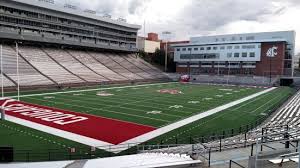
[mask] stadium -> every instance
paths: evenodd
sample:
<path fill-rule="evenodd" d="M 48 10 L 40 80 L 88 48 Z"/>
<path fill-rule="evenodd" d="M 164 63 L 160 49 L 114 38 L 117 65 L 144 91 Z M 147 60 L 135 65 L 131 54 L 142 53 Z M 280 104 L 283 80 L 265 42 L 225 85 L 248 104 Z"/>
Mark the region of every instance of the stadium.
<path fill-rule="evenodd" d="M 290 31 L 199 37 L 192 37 L 189 43 L 173 45 L 177 73 L 163 72 L 163 68 L 148 62 L 139 56 L 137 45 L 138 32 L 141 26 L 128 23 L 122 18 L 115 20 L 108 15 L 100 17 L 90 10 L 79 11 L 71 4 L 57 6 L 53 0 L 0 0 L 1 82 L 0 159 L 0 167 L 53 167 L 84 168 L 100 166 L 109 167 L 226 167 L 233 165 L 243 167 L 270 167 L 278 165 L 294 166 L 298 164 L 300 102 L 299 82 L 294 72 L 295 52 L 295 31 Z"/>

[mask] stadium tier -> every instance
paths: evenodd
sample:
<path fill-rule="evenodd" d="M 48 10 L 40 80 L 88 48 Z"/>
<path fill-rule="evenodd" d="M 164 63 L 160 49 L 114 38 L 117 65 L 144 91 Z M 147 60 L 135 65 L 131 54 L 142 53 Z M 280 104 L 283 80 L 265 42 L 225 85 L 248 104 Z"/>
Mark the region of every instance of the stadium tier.
<path fill-rule="evenodd" d="M 157 70 L 153 73 L 154 67 L 145 66 L 144 60 L 140 60 L 125 53 L 115 53 L 89 52 L 77 50 L 52 48 L 27 46 L 19 46 L 19 78 L 20 86 L 44 86 L 76 84 L 96 83 L 105 82 L 112 82 L 110 83 L 132 80 L 150 80 L 163 78 L 167 77 L 157 74 L 162 73 Z M 4 86 L 16 86 L 18 81 L 17 68 L 17 63 L 16 50 L 14 46 L 3 45 L 3 70 L 5 77 Z M 140 66 L 144 66 L 148 68 L 141 69 Z M 130 61 L 136 62 L 132 64 Z"/>

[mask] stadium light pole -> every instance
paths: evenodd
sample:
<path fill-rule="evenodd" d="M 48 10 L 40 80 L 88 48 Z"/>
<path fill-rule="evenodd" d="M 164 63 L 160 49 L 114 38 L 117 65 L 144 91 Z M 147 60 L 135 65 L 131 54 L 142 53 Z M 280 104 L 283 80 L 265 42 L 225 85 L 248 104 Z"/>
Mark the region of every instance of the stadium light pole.
<path fill-rule="evenodd" d="M 16 40 L 16 54 L 17 68 L 17 91 L 18 97 L 17 95 L 18 98 L 18 102 L 20 100 L 19 96 L 20 98 L 20 92 L 19 77 L 19 54 L 18 43 Z"/>
<path fill-rule="evenodd" d="M 165 72 L 167 72 L 167 66 L 168 62 L 167 64 L 168 58 L 168 41 L 170 40 L 172 33 L 168 31 L 163 31 L 165 32 L 162 32 L 163 39 L 165 40 Z"/>
<path fill-rule="evenodd" d="M 3 68 L 3 47 L 1 43 L 0 49 L 1 51 L 0 50 L 1 64 L 1 96 L 4 97 L 4 90 L 3 88 L 4 86 L 3 87 L 4 83 Z"/>
<path fill-rule="evenodd" d="M 192 78 L 190 77 L 191 75 L 191 67 L 192 53 L 192 48 L 190 48 L 190 52 L 189 61 L 189 78 Z"/>
<path fill-rule="evenodd" d="M 165 48 L 165 72 L 167 72 L 167 68 L 168 56 L 167 57 L 168 51 L 168 41 L 166 41 Z"/>

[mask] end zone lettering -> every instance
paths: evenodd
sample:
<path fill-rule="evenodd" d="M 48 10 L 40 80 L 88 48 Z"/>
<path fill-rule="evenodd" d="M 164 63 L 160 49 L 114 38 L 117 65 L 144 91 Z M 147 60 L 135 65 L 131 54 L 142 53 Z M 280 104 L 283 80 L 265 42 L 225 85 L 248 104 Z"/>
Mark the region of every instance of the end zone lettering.
<path fill-rule="evenodd" d="M 24 116 L 40 119 L 44 121 L 51 122 L 52 122 L 59 125 L 66 125 L 75 123 L 83 121 L 89 119 L 86 117 L 78 116 L 71 114 L 66 114 L 62 112 L 59 112 L 47 109 L 39 108 L 19 103 L 17 104 L 6 105 L 5 110 L 8 111 L 15 113 L 18 113 Z"/>

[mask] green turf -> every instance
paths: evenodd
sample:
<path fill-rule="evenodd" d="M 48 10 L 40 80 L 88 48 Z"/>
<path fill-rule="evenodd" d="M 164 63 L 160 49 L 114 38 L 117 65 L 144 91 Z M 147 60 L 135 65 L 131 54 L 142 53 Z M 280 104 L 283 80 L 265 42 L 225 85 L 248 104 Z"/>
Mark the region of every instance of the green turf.
<path fill-rule="evenodd" d="M 258 92 L 264 89 L 227 86 L 218 86 L 171 83 L 148 86 L 144 86 L 129 88 L 115 88 L 104 91 L 114 95 L 105 97 L 95 95 L 100 91 L 81 91 L 74 93 L 66 93 L 51 95 L 41 95 L 22 97 L 21 100 L 32 103 L 101 116 L 148 125 L 156 127 L 160 127 L 188 117 L 231 102 Z M 240 126 L 252 123 L 259 119 L 264 118 L 283 102 L 294 92 L 292 88 L 282 87 L 236 106 L 200 120 L 156 138 L 148 142 L 152 144 L 162 143 L 166 144 L 181 143 L 189 143 L 197 137 L 205 136 L 215 134 L 222 134 L 224 129 L 227 135 L 231 134 L 231 129 L 234 128 L 234 134 L 237 134 Z M 32 129 L 8 122 L 0 121 L 0 146 L 14 146 L 20 155 L 15 156 L 18 161 L 26 161 L 27 158 L 32 161 L 45 160 L 56 160 L 84 158 L 104 156 L 110 155 L 110 153 L 100 150 L 90 153 L 90 147 L 68 140 Z M 175 89 L 180 91 L 184 94 L 173 95 L 156 92 L 162 89 Z M 29 94 L 50 93 L 55 91 L 36 91 L 32 92 L 25 92 L 20 95 Z M 69 149 L 73 147 L 77 148 L 76 152 L 69 155 Z M 146 114 L 151 111 L 161 111 L 161 114 Z M 179 105 L 184 107 L 176 109 L 169 106 Z M 74 89 L 68 89 L 67 91 L 71 91 Z M 231 90 L 222 90 L 224 89 L 233 89 Z M 213 98 L 209 100 L 205 98 Z M 9 93 L 13 95 L 16 93 Z M 38 153 L 34 155 L 31 153 Z"/>
<path fill-rule="evenodd" d="M 187 117 L 194 115 L 233 101 L 260 91 L 262 89 L 257 89 L 253 88 L 249 89 L 234 87 L 213 86 L 201 85 L 186 85 L 175 83 L 170 84 L 147 86 L 119 89 L 106 90 L 105 92 L 114 95 L 105 97 L 96 95 L 98 91 L 89 91 L 74 93 L 65 93 L 53 95 L 42 95 L 38 96 L 22 97 L 21 100 L 27 102 L 48 106 L 85 113 L 132 122 L 142 124 L 158 127 L 164 126 Z M 174 89 L 182 92 L 183 94 L 172 95 L 159 93 L 160 89 Z M 152 111 L 161 111 L 161 114 L 148 114 Z M 183 106 L 177 109 L 171 107 L 175 105 Z M 232 89 L 232 91 L 224 91 L 219 89 Z M 198 104 L 193 104 L 190 102 L 198 102 Z M 217 95 L 221 95 L 223 97 L 217 97 Z M 206 100 L 206 98 L 211 98 L 211 100 Z"/>

